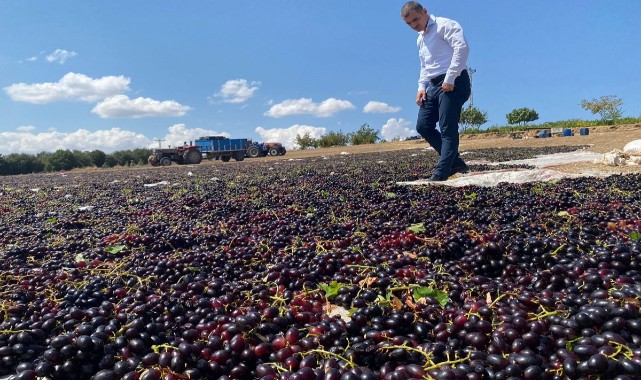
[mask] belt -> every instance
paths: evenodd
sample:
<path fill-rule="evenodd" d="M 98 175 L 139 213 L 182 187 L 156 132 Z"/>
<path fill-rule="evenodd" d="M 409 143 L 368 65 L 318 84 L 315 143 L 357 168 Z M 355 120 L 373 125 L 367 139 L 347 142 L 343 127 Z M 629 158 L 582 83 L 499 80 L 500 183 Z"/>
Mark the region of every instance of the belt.
<path fill-rule="evenodd" d="M 446 74 L 442 74 L 430 79 L 430 83 L 434 86 L 438 86 L 442 84 L 446 76 Z M 461 75 L 462 75 L 467 72 L 464 69 L 461 73 Z"/>
<path fill-rule="evenodd" d="M 442 74 L 430 79 L 430 83 L 434 86 L 438 86 L 438 85 L 442 84 L 446 76 L 446 74 Z"/>

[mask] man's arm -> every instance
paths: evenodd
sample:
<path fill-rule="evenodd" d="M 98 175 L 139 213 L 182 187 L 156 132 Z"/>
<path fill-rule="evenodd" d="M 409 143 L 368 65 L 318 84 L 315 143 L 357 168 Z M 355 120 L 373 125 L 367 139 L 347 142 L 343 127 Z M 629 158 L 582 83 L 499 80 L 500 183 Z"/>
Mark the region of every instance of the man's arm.
<path fill-rule="evenodd" d="M 424 70 L 425 64 L 422 59 L 420 55 L 420 47 L 422 40 L 420 34 L 417 40 L 417 46 L 419 50 L 419 54 L 420 70 L 418 84 L 418 89 L 416 97 L 416 104 L 421 106 L 426 99 L 426 90 L 428 83 L 429 79 L 428 79 L 426 71 Z"/>
<path fill-rule="evenodd" d="M 459 23 L 453 20 L 448 20 L 443 24 L 442 31 L 444 40 L 449 43 L 453 49 L 453 53 L 450 65 L 446 73 L 446 75 L 443 85 L 447 84 L 453 86 L 456 79 L 466 67 L 467 60 L 469 53 L 469 47 L 465 38 L 462 28 Z"/>

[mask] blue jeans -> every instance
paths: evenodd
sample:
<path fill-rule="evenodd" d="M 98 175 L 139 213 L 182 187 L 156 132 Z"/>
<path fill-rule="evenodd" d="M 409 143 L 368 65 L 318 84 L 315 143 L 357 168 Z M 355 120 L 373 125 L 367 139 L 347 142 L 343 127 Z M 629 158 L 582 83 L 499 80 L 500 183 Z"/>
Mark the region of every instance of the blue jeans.
<path fill-rule="evenodd" d="M 437 166 L 434 172 L 436 176 L 449 177 L 452 167 L 459 167 L 465 165 L 458 152 L 459 144 L 459 122 L 463 104 L 469 99 L 471 92 L 470 81 L 467 71 L 463 71 L 455 81 L 454 92 L 444 92 L 439 84 L 430 84 L 426 91 L 426 100 L 419 110 L 416 127 L 417 132 L 436 150 L 440 156 Z M 435 128 L 438 121 L 440 132 Z"/>

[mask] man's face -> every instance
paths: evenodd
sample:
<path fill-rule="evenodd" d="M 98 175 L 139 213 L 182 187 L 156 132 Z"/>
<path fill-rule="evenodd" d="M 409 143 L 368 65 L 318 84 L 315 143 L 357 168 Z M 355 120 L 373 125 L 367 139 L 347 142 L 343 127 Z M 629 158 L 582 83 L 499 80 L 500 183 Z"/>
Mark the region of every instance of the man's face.
<path fill-rule="evenodd" d="M 404 17 L 405 22 L 414 30 L 418 32 L 424 31 L 428 21 L 429 17 L 426 9 L 422 9 L 424 10 L 420 13 L 414 10 L 410 11 L 407 17 Z"/>

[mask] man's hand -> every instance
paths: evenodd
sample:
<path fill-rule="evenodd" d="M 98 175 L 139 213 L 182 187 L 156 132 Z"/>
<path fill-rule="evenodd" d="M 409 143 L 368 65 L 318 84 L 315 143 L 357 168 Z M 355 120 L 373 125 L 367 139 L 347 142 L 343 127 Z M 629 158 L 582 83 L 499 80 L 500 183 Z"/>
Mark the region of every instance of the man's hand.
<path fill-rule="evenodd" d="M 454 89 L 454 85 L 452 84 L 448 84 L 444 82 L 443 84 L 442 82 L 442 88 L 443 92 L 452 92 Z"/>
<path fill-rule="evenodd" d="M 419 90 L 416 97 L 416 103 L 418 106 L 422 106 L 426 100 L 427 99 L 425 90 Z"/>

